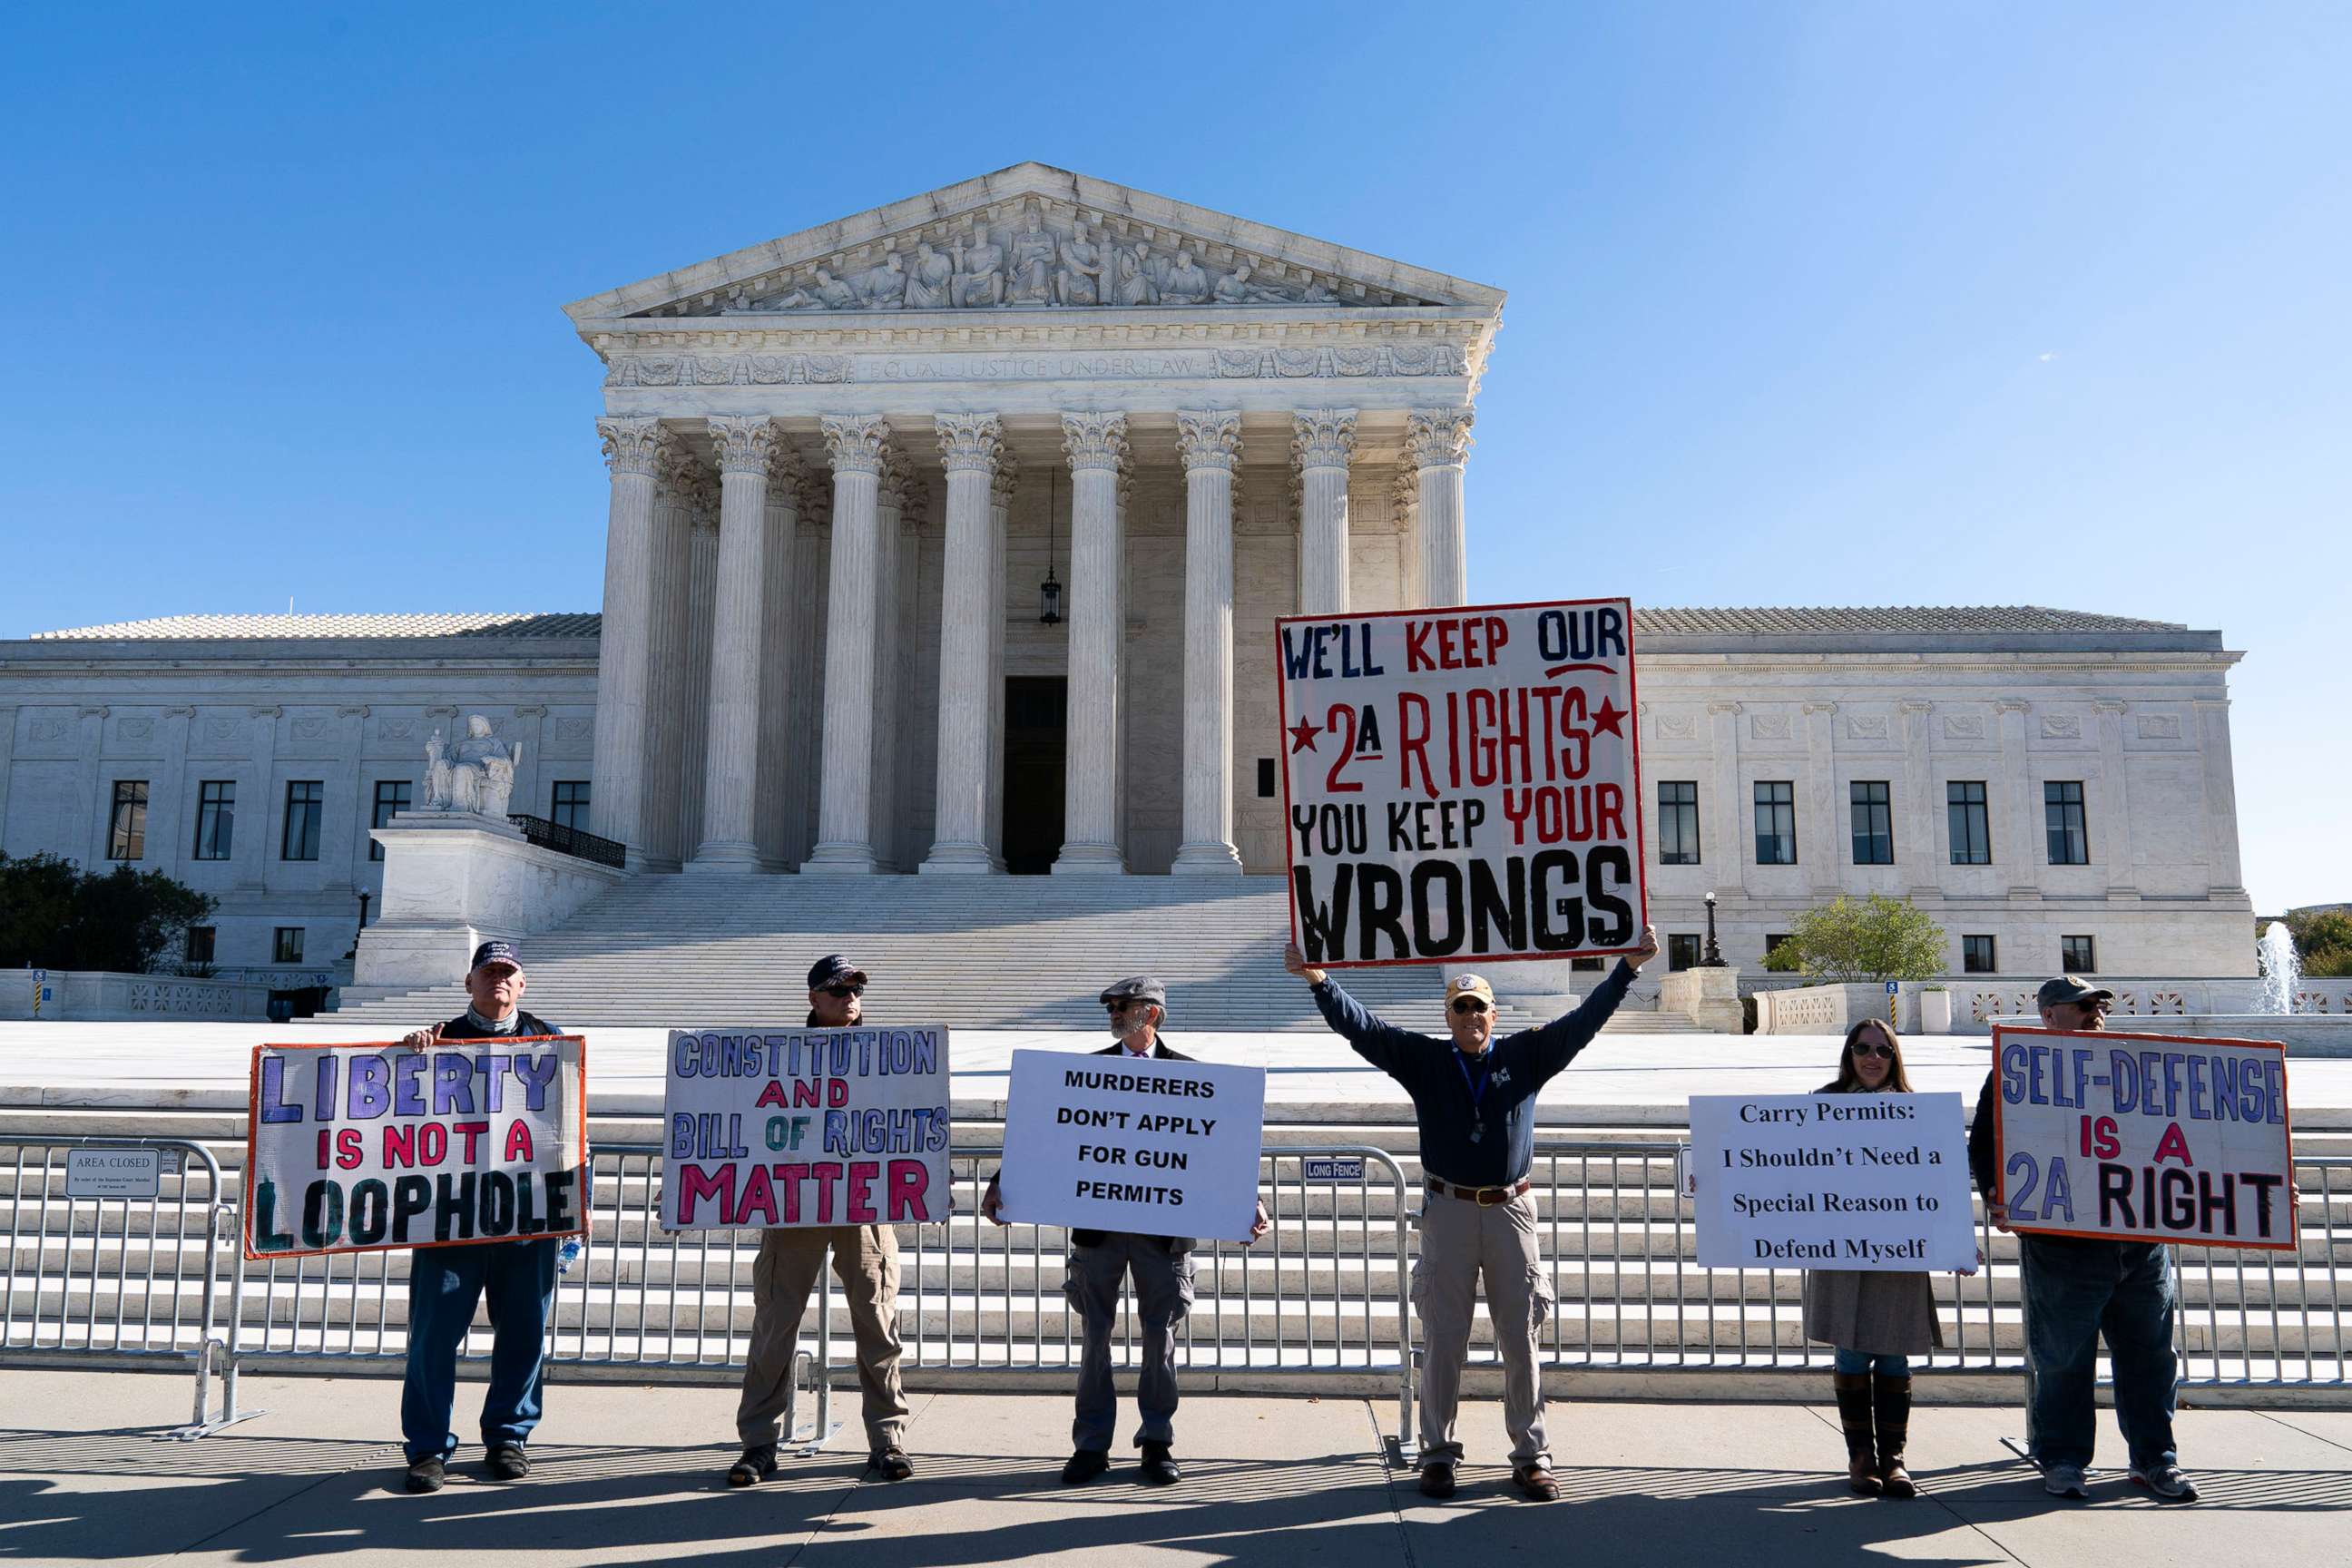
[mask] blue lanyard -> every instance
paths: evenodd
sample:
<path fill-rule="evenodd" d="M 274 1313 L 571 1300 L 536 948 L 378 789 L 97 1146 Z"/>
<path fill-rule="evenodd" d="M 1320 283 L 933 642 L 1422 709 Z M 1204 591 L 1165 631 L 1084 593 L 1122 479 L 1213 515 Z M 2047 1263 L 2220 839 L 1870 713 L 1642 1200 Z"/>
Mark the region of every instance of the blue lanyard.
<path fill-rule="evenodd" d="M 1475 1115 L 1481 1111 L 1484 1094 L 1491 1080 L 1483 1066 L 1481 1071 L 1474 1077 L 1462 1053 L 1457 1048 L 1453 1055 L 1470 1091 Z"/>

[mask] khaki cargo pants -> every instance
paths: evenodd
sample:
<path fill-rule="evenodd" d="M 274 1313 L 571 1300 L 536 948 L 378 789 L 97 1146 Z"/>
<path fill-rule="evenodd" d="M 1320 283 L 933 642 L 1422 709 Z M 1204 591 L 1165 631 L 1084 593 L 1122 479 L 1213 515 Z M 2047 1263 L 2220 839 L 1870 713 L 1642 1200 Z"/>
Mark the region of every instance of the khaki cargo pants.
<path fill-rule="evenodd" d="M 739 1437 L 746 1446 L 778 1442 L 800 1328 L 828 1243 L 832 1246 L 835 1271 L 845 1293 L 856 1338 L 857 1370 L 870 1452 L 901 1445 L 908 1414 L 900 1382 L 901 1343 L 897 1321 L 898 1253 L 894 1230 L 882 1225 L 765 1230 L 753 1271 L 754 1317 L 738 1415 Z"/>
<path fill-rule="evenodd" d="M 1549 1464 L 1544 1421 L 1544 1401 L 1536 1360 L 1538 1330 L 1553 1311 L 1554 1291 L 1537 1248 L 1536 1207 L 1530 1194 L 1489 1206 L 1425 1190 L 1419 1223 L 1422 1248 L 1412 1273 L 1411 1298 L 1420 1318 L 1423 1343 L 1419 1388 L 1422 1463 L 1457 1463 L 1464 1449 L 1454 1435 L 1462 1370 L 1468 1352 L 1477 1288 L 1481 1279 L 1505 1373 L 1504 1403 L 1513 1465 Z"/>

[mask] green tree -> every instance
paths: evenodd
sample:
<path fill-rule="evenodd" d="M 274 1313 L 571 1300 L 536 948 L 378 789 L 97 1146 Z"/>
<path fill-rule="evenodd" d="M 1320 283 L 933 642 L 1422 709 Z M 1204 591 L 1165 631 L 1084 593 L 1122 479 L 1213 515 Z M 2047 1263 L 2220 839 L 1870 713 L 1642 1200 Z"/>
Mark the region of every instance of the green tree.
<path fill-rule="evenodd" d="M 1946 966 L 1946 936 L 1939 924 L 1907 900 L 1875 894 L 1859 900 L 1844 896 L 1796 918 L 1787 939 L 1764 958 L 1766 968 L 1778 972 L 1799 972 L 1838 983 L 1926 980 L 1944 973 Z"/>
<path fill-rule="evenodd" d="M 2305 974 L 2316 977 L 2352 976 L 2352 911 L 2341 910 L 2308 910 L 2286 917 L 2285 922 L 2294 942 Z"/>
<path fill-rule="evenodd" d="M 21 858 L 0 855 L 0 967 L 145 973 L 164 964 L 183 945 L 186 927 L 209 918 L 217 901 L 157 871 L 139 872 L 122 864 L 103 874 L 84 873 L 69 861 L 45 853 Z"/>

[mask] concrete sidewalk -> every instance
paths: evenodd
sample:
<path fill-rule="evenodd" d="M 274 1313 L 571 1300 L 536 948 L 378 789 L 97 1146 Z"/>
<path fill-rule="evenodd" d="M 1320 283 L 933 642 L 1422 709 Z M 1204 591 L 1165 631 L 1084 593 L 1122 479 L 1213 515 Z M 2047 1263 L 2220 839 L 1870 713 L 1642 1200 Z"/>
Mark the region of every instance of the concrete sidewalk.
<path fill-rule="evenodd" d="M 854 1429 L 750 1492 L 726 1489 L 733 1397 L 722 1389 L 559 1384 L 529 1481 L 507 1487 L 480 1479 L 478 1449 L 465 1449 L 444 1492 L 412 1498 L 399 1490 L 395 1380 L 246 1378 L 242 1403 L 269 1414 L 194 1445 L 151 1440 L 186 1413 L 187 1378 L 155 1374 L 0 1371 L 0 1559 L 58 1564 L 458 1562 L 467 1564 L 696 1564 L 696 1568 L 958 1568 L 964 1564 L 1088 1561 L 1093 1568 L 1226 1563 L 1487 1568 L 1503 1559 L 1671 1564 L 1854 1563 L 1865 1552 L 1943 1564 L 2294 1564 L 2344 1561 L 2352 1495 L 2352 1413 L 2184 1411 L 2181 1447 L 2206 1500 L 2191 1507 L 2159 1507 L 2105 1469 L 2086 1505 L 2052 1500 L 1998 1442 L 2021 1426 L 2011 1409 L 1935 1407 L 1918 1412 L 1911 1451 L 1926 1496 L 1906 1504 L 1849 1497 L 1833 1413 L 1819 1406 L 1555 1404 L 1550 1426 L 1565 1498 L 1551 1506 L 1523 1502 L 1508 1489 L 1499 1409 L 1484 1402 L 1465 1408 L 1470 1462 L 1455 1500 L 1431 1505 L 1384 1457 L 1386 1406 L 1354 1399 L 1194 1398 L 1178 1418 L 1185 1482 L 1165 1491 L 1141 1489 L 1124 1453 L 1110 1476 L 1083 1489 L 1059 1485 L 1069 1402 L 1048 1396 L 917 1394 L 908 1445 L 919 1474 L 901 1486 L 862 1478 L 863 1443 Z M 2110 1414 L 2102 1412 L 2102 1456 L 2121 1456 Z M 480 1385 L 460 1388 L 459 1426 L 468 1426 Z"/>

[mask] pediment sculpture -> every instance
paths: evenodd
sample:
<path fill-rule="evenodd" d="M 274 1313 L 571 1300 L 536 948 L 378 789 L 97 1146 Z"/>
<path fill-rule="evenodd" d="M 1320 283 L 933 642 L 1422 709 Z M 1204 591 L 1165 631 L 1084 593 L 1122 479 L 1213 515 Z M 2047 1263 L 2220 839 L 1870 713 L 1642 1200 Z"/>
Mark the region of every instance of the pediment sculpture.
<path fill-rule="evenodd" d="M 452 747 L 445 743 L 441 730 L 435 728 L 427 742 L 423 810 L 427 812 L 473 814 L 505 822 L 522 752 L 519 742 L 509 748 L 492 738 L 489 719 L 477 713 L 467 720 L 467 734 Z"/>
<path fill-rule="evenodd" d="M 949 233 L 893 237 L 877 258 L 872 250 L 747 283 L 736 290 L 721 313 L 753 313 L 1165 306 L 1339 305 L 1370 301 L 1343 299 L 1333 278 L 1290 276 L 1280 263 L 1237 254 L 1229 268 L 1204 266 L 1197 247 L 1162 231 L 1156 240 L 1112 236 L 1081 211 L 1049 211 L 1031 201 L 1010 224 L 978 216 L 957 221 Z"/>

